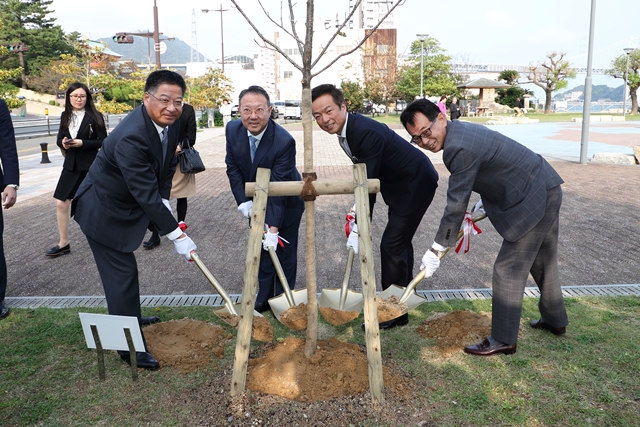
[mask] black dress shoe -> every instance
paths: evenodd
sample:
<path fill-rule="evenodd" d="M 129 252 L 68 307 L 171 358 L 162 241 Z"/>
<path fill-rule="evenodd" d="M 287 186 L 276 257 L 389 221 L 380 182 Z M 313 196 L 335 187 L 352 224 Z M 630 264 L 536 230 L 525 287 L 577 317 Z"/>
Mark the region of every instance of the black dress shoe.
<path fill-rule="evenodd" d="M 530 321 L 530 325 L 532 328 L 541 329 L 547 330 L 555 335 L 562 335 L 566 333 L 566 327 L 554 327 L 545 322 L 543 319 L 539 319 L 541 320 L 534 320 Z"/>
<path fill-rule="evenodd" d="M 2 301 L 0 301 L 0 319 L 3 319 L 9 315 L 9 310 L 6 306 L 4 300 Z"/>
<path fill-rule="evenodd" d="M 155 240 L 153 234 L 152 237 L 148 240 L 144 242 L 143 243 L 143 247 L 148 250 L 155 248 L 155 247 L 160 245 L 161 242 L 159 237 L 156 239 Z"/>
<path fill-rule="evenodd" d="M 466 347 L 464 348 L 464 352 L 473 355 L 485 356 L 489 356 L 497 354 L 512 354 L 516 352 L 517 347 L 517 343 L 511 345 L 499 342 L 498 344 L 492 345 L 488 338 L 480 343 Z"/>
<path fill-rule="evenodd" d="M 61 255 L 65 255 L 70 253 L 70 246 L 68 243 L 67 245 L 61 248 L 58 244 L 52 248 L 45 253 L 46 256 L 51 257 L 56 257 Z"/>
<path fill-rule="evenodd" d="M 394 328 L 398 326 L 402 326 L 407 325 L 409 321 L 408 314 L 406 313 L 396 318 L 387 321 L 379 323 L 379 330 L 386 330 Z M 365 327 L 364 322 L 361 327 L 364 331 Z"/>
<path fill-rule="evenodd" d="M 255 303 L 254 310 L 260 313 L 263 313 L 270 310 L 271 308 L 267 300 L 264 302 L 259 303 L 257 302 Z"/>
<path fill-rule="evenodd" d="M 140 321 L 140 325 L 145 326 L 160 322 L 160 318 L 157 316 L 153 316 L 149 317 L 142 317 Z"/>
<path fill-rule="evenodd" d="M 149 352 L 136 352 L 136 357 L 137 367 L 149 370 L 157 370 L 161 367 L 159 363 Z M 129 352 L 121 352 L 120 355 L 121 359 L 130 365 L 130 356 Z"/>

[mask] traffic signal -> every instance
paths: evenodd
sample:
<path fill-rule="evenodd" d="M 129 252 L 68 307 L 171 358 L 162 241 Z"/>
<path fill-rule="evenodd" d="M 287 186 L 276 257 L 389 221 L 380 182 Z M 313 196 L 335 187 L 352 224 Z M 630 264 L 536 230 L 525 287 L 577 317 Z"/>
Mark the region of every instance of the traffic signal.
<path fill-rule="evenodd" d="M 134 41 L 133 37 L 124 33 L 117 33 L 113 38 L 113 39 L 116 43 L 123 44 L 132 44 Z"/>
<path fill-rule="evenodd" d="M 27 46 L 22 43 L 13 43 L 8 46 L 9 51 L 14 52 L 25 52 L 28 50 L 28 46 Z"/>

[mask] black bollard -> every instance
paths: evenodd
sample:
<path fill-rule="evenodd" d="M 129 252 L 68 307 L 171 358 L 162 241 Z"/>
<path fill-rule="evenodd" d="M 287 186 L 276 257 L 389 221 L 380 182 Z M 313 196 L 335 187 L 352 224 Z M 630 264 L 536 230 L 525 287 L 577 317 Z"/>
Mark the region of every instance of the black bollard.
<path fill-rule="evenodd" d="M 47 142 L 43 142 L 41 143 L 40 143 L 42 155 L 41 164 L 47 163 L 51 163 L 48 156 L 48 152 L 47 148 L 48 144 Z"/>

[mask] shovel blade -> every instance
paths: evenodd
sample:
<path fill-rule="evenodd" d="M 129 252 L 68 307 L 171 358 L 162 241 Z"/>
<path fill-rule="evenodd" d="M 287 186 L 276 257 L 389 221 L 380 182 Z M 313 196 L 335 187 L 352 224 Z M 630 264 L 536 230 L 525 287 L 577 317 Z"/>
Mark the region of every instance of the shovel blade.
<path fill-rule="evenodd" d="M 341 289 L 322 289 L 319 302 L 319 306 L 329 308 L 336 310 L 340 310 Z M 342 311 L 354 311 L 360 313 L 363 308 L 364 302 L 362 293 L 349 290 L 348 289 L 345 303 Z"/>
<path fill-rule="evenodd" d="M 395 295 L 399 300 L 401 298 L 406 288 L 395 285 L 392 285 L 380 293 L 378 297 L 386 300 Z M 410 294 L 406 302 L 408 307 L 407 312 L 417 307 L 426 301 L 426 299 L 418 295 L 414 292 Z"/>
<path fill-rule="evenodd" d="M 278 321 L 281 321 L 281 314 L 288 310 L 291 307 L 288 302 L 285 293 L 267 300 L 274 315 Z M 307 290 L 305 289 L 292 290 L 291 293 L 296 305 L 303 303 L 307 304 L 308 300 L 307 295 Z"/>

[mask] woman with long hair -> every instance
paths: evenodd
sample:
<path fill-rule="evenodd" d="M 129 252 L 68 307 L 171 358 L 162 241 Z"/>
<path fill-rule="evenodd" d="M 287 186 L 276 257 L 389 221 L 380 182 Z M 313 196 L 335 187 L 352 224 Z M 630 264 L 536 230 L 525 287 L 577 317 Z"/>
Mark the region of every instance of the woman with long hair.
<path fill-rule="evenodd" d="M 46 252 L 45 256 L 54 257 L 70 253 L 70 246 L 68 238 L 69 210 L 71 202 L 78 188 L 84 179 L 100 148 L 107 134 L 103 116 L 96 108 L 90 92 L 87 86 L 79 82 L 74 82 L 67 88 L 65 98 L 65 109 L 61 116 L 60 126 L 57 138 L 57 143 L 65 157 L 61 174 L 53 196 L 56 200 L 56 212 L 59 235 L 59 240 L 58 244 Z"/>

